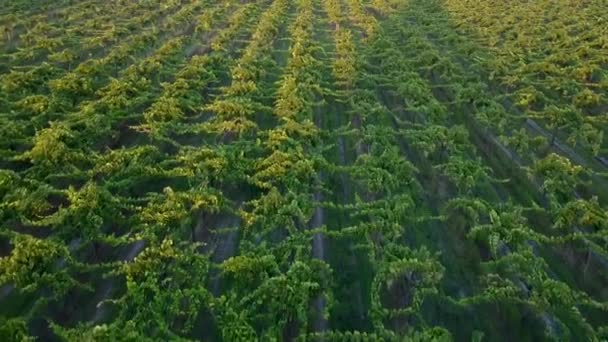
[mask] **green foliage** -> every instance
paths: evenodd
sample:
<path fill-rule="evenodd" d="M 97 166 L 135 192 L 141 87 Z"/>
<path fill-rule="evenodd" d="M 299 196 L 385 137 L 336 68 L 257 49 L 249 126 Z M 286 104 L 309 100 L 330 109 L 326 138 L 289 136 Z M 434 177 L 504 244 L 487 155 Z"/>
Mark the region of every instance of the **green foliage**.
<path fill-rule="evenodd" d="M 57 339 L 69 341 L 183 341 L 203 339 L 233 341 L 435 341 L 499 339 L 506 333 L 525 340 L 541 336 L 529 326 L 544 328 L 549 339 L 601 340 L 608 335 L 604 322 L 608 306 L 603 300 L 608 229 L 601 166 L 590 158 L 602 156 L 607 93 L 602 23 L 608 19 L 598 2 L 526 2 L 442 0 L 198 1 L 118 1 L 31 3 L 17 0 L 0 9 L 0 157 L 0 289 L 5 310 L 0 318 L 0 340 L 32 340 L 46 321 Z M 492 174 L 506 175 L 512 179 L 498 182 Z"/>
<path fill-rule="evenodd" d="M 25 158 L 30 160 L 34 163 L 42 166 L 57 167 L 64 163 L 69 162 L 71 158 L 71 154 L 67 144 L 70 138 L 73 138 L 73 135 L 69 128 L 59 123 L 51 123 L 50 127 L 38 131 L 33 139 L 33 144 L 32 149 L 22 155 Z"/>
<path fill-rule="evenodd" d="M 35 341 L 35 337 L 29 336 L 27 329 L 26 321 L 18 318 L 8 319 L 0 316 L 0 338 L 4 341 L 20 341 L 24 342 L 29 341 Z"/>
<path fill-rule="evenodd" d="M 9 256 L 0 258 L 0 284 L 13 284 L 15 287 L 24 292 L 33 292 L 47 287 L 53 290 L 53 296 L 59 296 L 66 293 L 76 282 L 69 274 L 69 270 L 56 264 L 62 260 L 67 263 L 72 263 L 72 258 L 67 248 L 58 241 L 54 241 L 50 239 L 40 239 L 27 235 L 17 234 L 13 234 L 11 241 L 13 248 Z"/>

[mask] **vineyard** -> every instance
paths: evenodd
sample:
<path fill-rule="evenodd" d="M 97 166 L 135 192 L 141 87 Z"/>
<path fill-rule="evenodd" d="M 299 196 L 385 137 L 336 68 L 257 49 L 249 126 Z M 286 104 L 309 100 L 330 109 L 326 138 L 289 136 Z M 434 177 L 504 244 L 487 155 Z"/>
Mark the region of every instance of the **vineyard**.
<path fill-rule="evenodd" d="M 0 0 L 0 341 L 608 341 L 608 140 L 608 4 L 605 0 L 220 0 Z"/>

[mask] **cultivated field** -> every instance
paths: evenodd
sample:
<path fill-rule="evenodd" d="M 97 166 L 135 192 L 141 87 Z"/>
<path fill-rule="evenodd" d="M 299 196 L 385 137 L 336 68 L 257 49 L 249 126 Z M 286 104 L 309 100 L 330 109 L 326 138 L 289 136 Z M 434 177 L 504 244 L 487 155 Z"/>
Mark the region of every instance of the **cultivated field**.
<path fill-rule="evenodd" d="M 0 341 L 540 341 L 544 340 L 601 341 L 608 339 L 608 144 L 603 137 L 608 130 L 608 3 L 604 0 L 62 0 L 0 0 L 0 319 Z"/>

